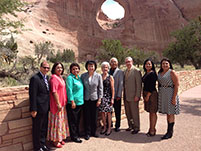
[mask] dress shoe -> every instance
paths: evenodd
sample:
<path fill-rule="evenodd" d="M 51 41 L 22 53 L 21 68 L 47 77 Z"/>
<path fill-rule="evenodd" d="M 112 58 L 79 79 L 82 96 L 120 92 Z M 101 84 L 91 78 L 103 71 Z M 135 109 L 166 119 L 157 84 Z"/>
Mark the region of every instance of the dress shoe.
<path fill-rule="evenodd" d="M 126 131 L 131 131 L 133 129 L 129 127 L 129 128 L 126 129 Z"/>
<path fill-rule="evenodd" d="M 130 133 L 135 134 L 136 134 L 140 131 L 138 130 L 134 130 Z"/>
<path fill-rule="evenodd" d="M 81 141 L 80 138 L 74 138 L 71 140 L 77 143 L 82 143 L 82 139 Z"/>
<path fill-rule="evenodd" d="M 50 148 L 49 148 L 45 145 L 41 148 L 45 151 L 50 151 Z"/>
<path fill-rule="evenodd" d="M 94 137 L 98 138 L 100 136 L 97 134 L 93 134 L 92 137 Z"/>
<path fill-rule="evenodd" d="M 112 131 L 111 129 L 109 133 L 105 133 L 106 136 L 109 136 L 112 132 Z"/>
<path fill-rule="evenodd" d="M 45 151 L 41 148 L 40 148 L 36 150 L 33 151 Z"/>
<path fill-rule="evenodd" d="M 59 143 L 54 143 L 56 142 L 53 143 L 54 147 L 58 148 L 62 148 L 62 145 Z"/>
<path fill-rule="evenodd" d="M 90 138 L 89 134 L 88 136 L 87 134 L 84 138 L 85 140 L 89 140 Z"/>
<path fill-rule="evenodd" d="M 115 132 L 119 132 L 120 130 L 120 128 L 115 128 Z"/>

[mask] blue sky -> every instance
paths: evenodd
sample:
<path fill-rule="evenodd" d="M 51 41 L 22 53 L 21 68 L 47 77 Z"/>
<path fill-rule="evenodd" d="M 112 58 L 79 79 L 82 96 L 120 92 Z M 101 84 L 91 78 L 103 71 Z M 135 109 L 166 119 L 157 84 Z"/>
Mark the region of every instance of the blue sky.
<path fill-rule="evenodd" d="M 114 19 L 123 18 L 124 16 L 124 14 L 125 12 L 123 7 L 113 0 L 106 0 L 101 7 L 101 8 L 106 15 L 110 18 L 116 20 Z"/>

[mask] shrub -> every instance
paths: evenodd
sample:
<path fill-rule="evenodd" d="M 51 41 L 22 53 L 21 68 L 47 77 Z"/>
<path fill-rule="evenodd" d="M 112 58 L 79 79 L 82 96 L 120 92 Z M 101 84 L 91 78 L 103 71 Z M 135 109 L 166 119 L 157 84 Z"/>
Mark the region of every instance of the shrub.
<path fill-rule="evenodd" d="M 201 17 L 198 18 L 198 19 L 191 21 L 188 25 L 183 28 L 172 33 L 172 35 L 175 39 L 175 41 L 169 44 L 168 48 L 163 52 L 163 55 L 171 59 L 172 61 L 177 62 L 183 67 L 185 64 L 190 62 L 195 68 L 196 69 L 201 69 Z"/>
<path fill-rule="evenodd" d="M 67 63 L 76 61 L 75 60 L 75 55 L 73 50 L 69 49 L 64 49 L 62 53 L 60 50 L 58 50 L 56 55 L 53 55 L 49 58 L 47 58 L 49 61 L 54 63 L 57 62 L 66 62 Z"/>
<path fill-rule="evenodd" d="M 154 63 L 158 63 L 160 62 L 159 58 L 160 60 L 159 54 L 157 52 L 153 51 L 147 51 L 141 50 L 135 47 L 131 49 L 129 49 L 129 56 L 131 56 L 134 60 L 134 64 L 137 64 L 138 68 L 140 64 L 141 66 L 147 58 L 150 58 Z"/>
<path fill-rule="evenodd" d="M 123 47 L 120 41 L 121 40 L 103 40 L 102 42 L 102 46 L 100 47 L 99 52 L 97 56 L 97 59 L 102 62 L 103 61 L 108 61 L 111 59 L 109 58 L 116 57 L 118 59 L 119 65 L 123 64 L 124 62 L 124 60 L 127 55 L 127 49 Z"/>
<path fill-rule="evenodd" d="M 45 57 L 47 58 L 53 55 L 54 51 L 54 47 L 53 49 L 54 45 L 49 41 L 45 41 L 47 42 L 41 42 L 37 44 L 33 45 L 35 46 L 35 55 L 37 59 L 38 64 L 40 63 L 42 58 Z"/>

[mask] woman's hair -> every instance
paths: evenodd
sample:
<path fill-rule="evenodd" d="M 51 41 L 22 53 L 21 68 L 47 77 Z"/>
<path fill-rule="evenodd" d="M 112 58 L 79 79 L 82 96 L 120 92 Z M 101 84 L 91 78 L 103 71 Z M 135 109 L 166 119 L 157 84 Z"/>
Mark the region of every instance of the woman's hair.
<path fill-rule="evenodd" d="M 153 61 L 151 59 L 147 59 L 144 61 L 143 68 L 146 74 L 147 71 L 145 67 L 146 64 L 149 60 L 151 62 L 152 66 L 151 71 L 152 69 L 155 73 L 156 71 L 155 70 L 155 66 Z"/>
<path fill-rule="evenodd" d="M 86 70 L 88 70 L 88 65 L 94 65 L 95 67 L 95 71 L 97 69 L 97 65 L 95 61 L 91 60 L 88 60 L 85 65 Z"/>
<path fill-rule="evenodd" d="M 163 58 L 160 63 L 160 69 L 158 73 L 164 72 L 163 71 L 162 66 L 162 62 L 165 61 L 167 61 L 169 63 L 170 67 L 170 69 L 174 69 L 173 68 L 172 64 L 168 58 Z"/>
<path fill-rule="evenodd" d="M 109 67 L 107 68 L 110 68 L 110 64 L 107 62 L 105 61 L 101 63 L 101 68 L 106 65 Z"/>
<path fill-rule="evenodd" d="M 69 68 L 70 69 L 70 73 L 72 73 L 72 69 L 74 66 L 78 67 L 79 71 L 80 69 L 80 67 L 78 63 L 72 63 Z"/>
<path fill-rule="evenodd" d="M 61 74 L 62 76 L 64 72 L 64 67 L 62 63 L 61 62 L 58 62 L 54 63 L 54 64 L 51 71 L 52 74 L 55 74 L 55 70 L 58 65 L 60 64 L 61 65 L 63 70 Z"/>

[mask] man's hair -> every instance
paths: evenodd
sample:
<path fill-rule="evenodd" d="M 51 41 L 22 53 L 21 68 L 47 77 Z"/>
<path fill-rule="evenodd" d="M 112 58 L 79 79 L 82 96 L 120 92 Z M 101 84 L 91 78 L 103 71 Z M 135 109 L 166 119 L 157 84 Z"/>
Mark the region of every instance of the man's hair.
<path fill-rule="evenodd" d="M 132 57 L 128 56 L 130 57 L 126 57 L 125 60 L 129 60 L 133 61 Z"/>
<path fill-rule="evenodd" d="M 110 64 L 112 60 L 115 60 L 118 64 L 118 62 L 117 58 L 113 57 L 112 57 L 109 62 Z"/>

